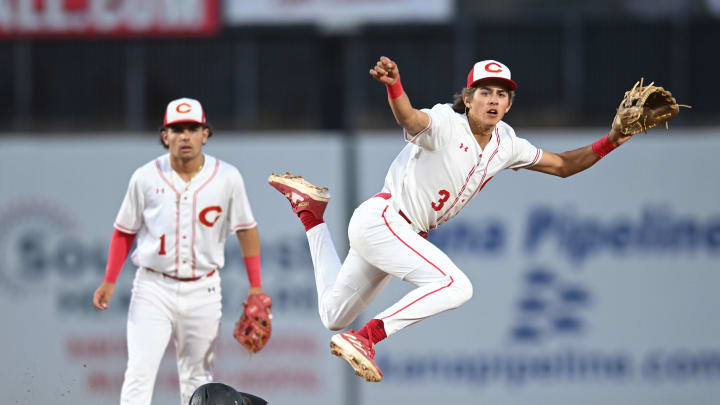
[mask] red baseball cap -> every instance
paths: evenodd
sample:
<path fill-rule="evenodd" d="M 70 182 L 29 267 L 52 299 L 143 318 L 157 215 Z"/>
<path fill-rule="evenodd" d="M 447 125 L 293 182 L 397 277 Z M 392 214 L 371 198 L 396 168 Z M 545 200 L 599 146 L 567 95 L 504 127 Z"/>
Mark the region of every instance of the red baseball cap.
<path fill-rule="evenodd" d="M 206 125 L 206 120 L 203 108 L 198 100 L 187 98 L 181 98 L 172 101 L 168 104 L 164 118 L 164 126 L 180 123 L 184 123 L 188 122 Z"/>
<path fill-rule="evenodd" d="M 485 60 L 476 63 L 470 71 L 467 78 L 467 87 L 470 87 L 479 81 L 487 79 L 498 79 L 507 83 L 511 91 L 517 89 L 517 84 L 511 78 L 511 73 L 509 68 L 500 62 L 493 60 Z"/>

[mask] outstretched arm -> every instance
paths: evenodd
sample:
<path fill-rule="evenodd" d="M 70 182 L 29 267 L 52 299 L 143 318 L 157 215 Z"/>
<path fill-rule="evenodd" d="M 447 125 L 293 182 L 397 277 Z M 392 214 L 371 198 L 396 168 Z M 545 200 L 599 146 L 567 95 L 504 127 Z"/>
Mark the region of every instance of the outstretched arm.
<path fill-rule="evenodd" d="M 407 95 L 402 88 L 398 67 L 396 63 L 385 56 L 381 56 L 374 68 L 370 69 L 369 73 L 374 78 L 387 86 L 388 92 L 388 101 L 397 123 L 412 135 L 414 135 L 426 128 L 429 124 L 430 117 L 425 113 L 419 110 L 413 108 Z"/>
<path fill-rule="evenodd" d="M 613 127 L 609 133 L 594 143 L 578 149 L 561 153 L 555 153 L 543 151 L 543 156 L 537 164 L 528 169 L 565 178 L 580 172 L 592 166 L 613 149 L 629 140 L 632 135 L 623 135 L 617 128 Z"/>

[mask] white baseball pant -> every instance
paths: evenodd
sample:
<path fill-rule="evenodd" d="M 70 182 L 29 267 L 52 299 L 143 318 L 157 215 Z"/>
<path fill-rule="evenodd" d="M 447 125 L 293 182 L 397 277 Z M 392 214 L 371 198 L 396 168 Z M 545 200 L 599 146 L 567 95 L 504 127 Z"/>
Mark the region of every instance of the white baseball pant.
<path fill-rule="evenodd" d="M 310 229 L 307 233 L 315 273 L 320 317 L 325 327 L 331 330 L 344 329 L 371 303 L 388 282 L 391 275 L 418 286 L 393 305 L 374 317 L 383 321 L 387 336 L 435 314 L 458 307 L 472 297 L 472 286 L 466 275 L 440 249 L 413 231 L 408 222 L 394 210 L 387 200 L 376 196 L 361 204 L 354 212 L 348 228 L 350 248 L 347 258 L 341 265 L 328 229 L 324 223 Z"/>
<path fill-rule="evenodd" d="M 213 380 L 214 358 L 222 311 L 220 278 L 217 270 L 212 276 L 193 281 L 178 281 L 140 267 L 136 273 L 128 315 L 127 328 L 128 362 L 121 393 L 121 405 L 150 405 L 159 366 L 171 336 L 176 348 L 181 400 L 181 405 L 186 405 L 196 388 Z"/>

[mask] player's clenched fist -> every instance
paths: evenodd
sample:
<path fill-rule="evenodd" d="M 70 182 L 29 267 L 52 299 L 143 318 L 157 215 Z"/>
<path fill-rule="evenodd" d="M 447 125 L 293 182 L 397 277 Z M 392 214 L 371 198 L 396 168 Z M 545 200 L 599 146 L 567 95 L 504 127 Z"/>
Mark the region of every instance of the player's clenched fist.
<path fill-rule="evenodd" d="M 389 85 L 393 85 L 398 80 L 399 76 L 399 72 L 397 64 L 386 56 L 381 56 L 374 67 L 369 70 L 370 75 L 382 83 Z"/>

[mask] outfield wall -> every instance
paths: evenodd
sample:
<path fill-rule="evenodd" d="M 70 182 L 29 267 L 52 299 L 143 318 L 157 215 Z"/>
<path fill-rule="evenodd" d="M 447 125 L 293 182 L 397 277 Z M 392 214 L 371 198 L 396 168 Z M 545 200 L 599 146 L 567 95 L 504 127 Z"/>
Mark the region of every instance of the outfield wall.
<path fill-rule="evenodd" d="M 474 283 L 474 298 L 464 306 L 408 328 L 377 346 L 378 362 L 386 377 L 381 384 L 360 384 L 360 404 L 414 403 L 593 404 L 711 404 L 720 394 L 720 328 L 718 324 L 720 272 L 720 168 L 720 130 L 674 130 L 669 135 L 660 130 L 640 135 L 586 172 L 564 180 L 528 171 L 508 171 L 497 175 L 459 216 L 431 234 L 431 240 L 446 251 Z M 128 263 L 121 275 L 110 310 L 101 312 L 92 309 L 91 294 L 101 281 L 113 222 L 133 169 L 164 152 L 153 136 L 131 138 L 104 133 L 95 138 L 62 136 L 43 138 L 22 134 L 0 140 L 0 302 L 3 322 L 1 383 L 7 403 L 116 404 L 126 360 L 125 322 L 134 268 Z M 224 311 L 216 378 L 280 404 L 291 403 L 339 404 L 348 402 L 345 382 L 350 368 L 327 352 L 329 333 L 318 320 L 312 268 L 302 228 L 281 196 L 265 183 L 269 173 L 290 170 L 330 188 L 333 198 L 325 217 L 341 253 L 346 251 L 345 147 L 341 134 L 323 133 L 243 134 L 219 133 L 210 140 L 206 152 L 236 165 L 243 174 L 262 239 L 264 285 L 274 300 L 274 330 L 270 346 L 251 358 L 232 340 L 231 331 L 248 288 L 237 242 L 229 237 L 226 268 L 222 270 Z M 357 141 L 357 193 L 363 200 L 380 190 L 389 163 L 404 144 L 399 131 L 359 134 Z M 596 130 L 519 132 L 543 149 L 561 151 L 586 145 L 602 133 Z M 161 365 L 154 404 L 178 404 L 176 369 L 172 347 Z M 363 323 L 411 288 L 395 279 L 361 318 Z"/>

